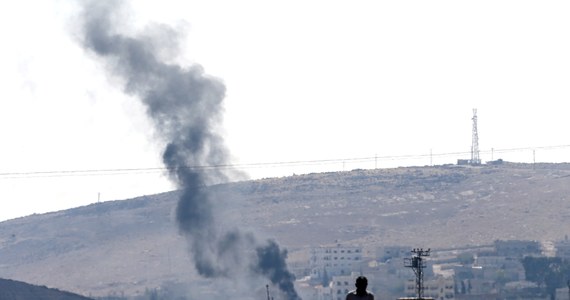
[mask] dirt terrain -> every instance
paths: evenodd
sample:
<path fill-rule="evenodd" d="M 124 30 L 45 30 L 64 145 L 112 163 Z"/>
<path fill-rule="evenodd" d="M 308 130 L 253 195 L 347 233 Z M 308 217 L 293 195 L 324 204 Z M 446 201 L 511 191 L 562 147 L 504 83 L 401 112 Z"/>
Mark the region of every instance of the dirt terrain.
<path fill-rule="evenodd" d="M 208 187 L 215 197 L 217 223 L 220 229 L 235 228 L 254 233 L 259 237 L 275 239 L 289 251 L 289 262 L 298 268 L 302 266 L 310 247 L 340 242 L 359 244 L 370 250 L 383 245 L 408 245 L 412 247 L 445 248 L 488 244 L 498 239 L 523 239 L 549 241 L 562 239 L 569 233 L 570 223 L 570 164 L 519 164 L 505 163 L 497 166 L 443 166 L 366 170 L 312 174 L 232 183 Z M 52 213 L 24 217 L 0 223 L 0 277 L 71 291 L 84 295 L 102 296 L 119 294 L 140 295 L 150 288 L 165 286 L 176 289 L 191 282 L 195 288 L 208 289 L 208 282 L 197 277 L 193 269 L 186 242 L 177 229 L 174 218 L 178 191 L 125 200 L 105 202 Z"/>
<path fill-rule="evenodd" d="M 0 279 L 0 299 L 5 300 L 28 300 L 32 299 L 37 300 L 91 300 L 88 298 L 67 292 L 49 288 L 42 286 L 36 286 L 12 280 Z"/>

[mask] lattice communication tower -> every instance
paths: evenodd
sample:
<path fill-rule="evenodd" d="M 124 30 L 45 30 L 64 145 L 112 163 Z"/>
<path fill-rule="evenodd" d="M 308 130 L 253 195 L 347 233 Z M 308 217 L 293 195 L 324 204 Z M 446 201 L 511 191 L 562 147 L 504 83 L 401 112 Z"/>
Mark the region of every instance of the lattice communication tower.
<path fill-rule="evenodd" d="M 473 165 L 480 165 L 481 163 L 480 157 L 479 154 L 478 135 L 477 124 L 477 110 L 475 107 L 473 110 L 473 115 L 472 122 L 473 120 L 472 137 L 471 157 L 470 164 Z"/>

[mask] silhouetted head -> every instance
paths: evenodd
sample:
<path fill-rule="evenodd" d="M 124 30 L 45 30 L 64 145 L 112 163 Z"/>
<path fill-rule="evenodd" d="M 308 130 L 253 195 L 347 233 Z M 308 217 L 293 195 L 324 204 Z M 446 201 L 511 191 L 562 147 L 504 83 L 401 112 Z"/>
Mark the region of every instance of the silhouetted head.
<path fill-rule="evenodd" d="M 356 285 L 357 290 L 365 291 L 367 287 L 368 281 L 367 283 L 367 278 L 364 276 L 359 276 L 356 280 L 355 287 Z"/>

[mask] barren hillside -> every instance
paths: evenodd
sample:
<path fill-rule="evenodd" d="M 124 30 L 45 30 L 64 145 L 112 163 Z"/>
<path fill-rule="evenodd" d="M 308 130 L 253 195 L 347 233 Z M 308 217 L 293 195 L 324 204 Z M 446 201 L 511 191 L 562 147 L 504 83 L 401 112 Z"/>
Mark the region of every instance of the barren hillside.
<path fill-rule="evenodd" d="M 209 187 L 216 196 L 219 227 L 238 227 L 276 240 L 290 251 L 290 260 L 301 260 L 308 247 L 333 243 L 337 240 L 347 243 L 358 243 L 368 247 L 383 245 L 404 245 L 435 248 L 487 244 L 497 239 L 529 239 L 549 241 L 564 238 L 570 227 L 570 164 L 541 164 L 533 165 L 505 163 L 497 166 L 442 166 L 368 170 L 315 174 L 233 183 Z M 177 193 L 170 192 L 127 200 L 106 202 L 47 214 L 29 216 L 0 223 L 0 277 L 72 291 L 85 295 L 103 296 L 111 294 L 142 294 L 148 288 L 166 286 L 176 289 L 189 283 L 207 289 L 208 282 L 198 280 L 192 267 L 184 238 L 179 235 L 173 216 Z"/>
<path fill-rule="evenodd" d="M 36 286 L 12 280 L 0 279 L 0 299 L 5 300 L 31 300 L 29 299 L 38 300 L 89 300 L 91 299 L 67 292 L 54 289 L 50 289 L 42 286 Z"/>

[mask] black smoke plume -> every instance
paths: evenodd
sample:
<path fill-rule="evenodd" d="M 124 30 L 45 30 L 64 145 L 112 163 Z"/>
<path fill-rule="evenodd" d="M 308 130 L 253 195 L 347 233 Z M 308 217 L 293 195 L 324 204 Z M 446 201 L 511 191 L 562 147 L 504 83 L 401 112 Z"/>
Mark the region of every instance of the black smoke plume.
<path fill-rule="evenodd" d="M 270 279 L 272 283 L 276 284 L 280 289 L 282 291 L 286 293 L 287 299 L 296 299 L 298 298 L 293 285 L 294 277 L 289 271 L 288 273 L 285 259 L 287 258 L 287 250 L 281 250 L 275 241 L 269 240 L 266 246 L 259 247 L 256 249 L 257 255 L 257 265 L 253 266 L 255 271 L 264 275 Z"/>
<path fill-rule="evenodd" d="M 266 277 L 281 290 L 287 299 L 300 299 L 293 286 L 294 277 L 287 269 L 285 262 L 286 254 L 274 241 L 267 241 L 266 245 L 259 245 L 251 233 L 243 233 L 238 230 L 221 232 L 215 221 L 215 202 L 207 188 L 210 183 L 227 181 L 231 176 L 225 168 L 202 168 L 198 166 L 218 166 L 227 164 L 228 152 L 223 140 L 217 130 L 221 123 L 226 86 L 219 80 L 205 74 L 200 65 L 185 67 L 167 63 L 161 56 L 176 49 L 179 36 L 176 30 L 163 26 L 154 26 L 149 34 L 129 35 L 120 32 L 123 6 L 120 1 L 90 1 L 83 6 L 81 43 L 91 53 L 95 54 L 106 66 L 111 75 L 120 79 L 127 94 L 133 95 L 141 100 L 158 133 L 166 144 L 163 154 L 163 161 L 172 179 L 180 188 L 181 194 L 176 211 L 176 218 L 181 232 L 188 238 L 196 270 L 204 277 L 215 278 L 219 277 L 232 278 L 243 272 L 252 272 Z M 158 33 L 161 41 L 168 40 L 167 49 L 156 39 Z"/>

